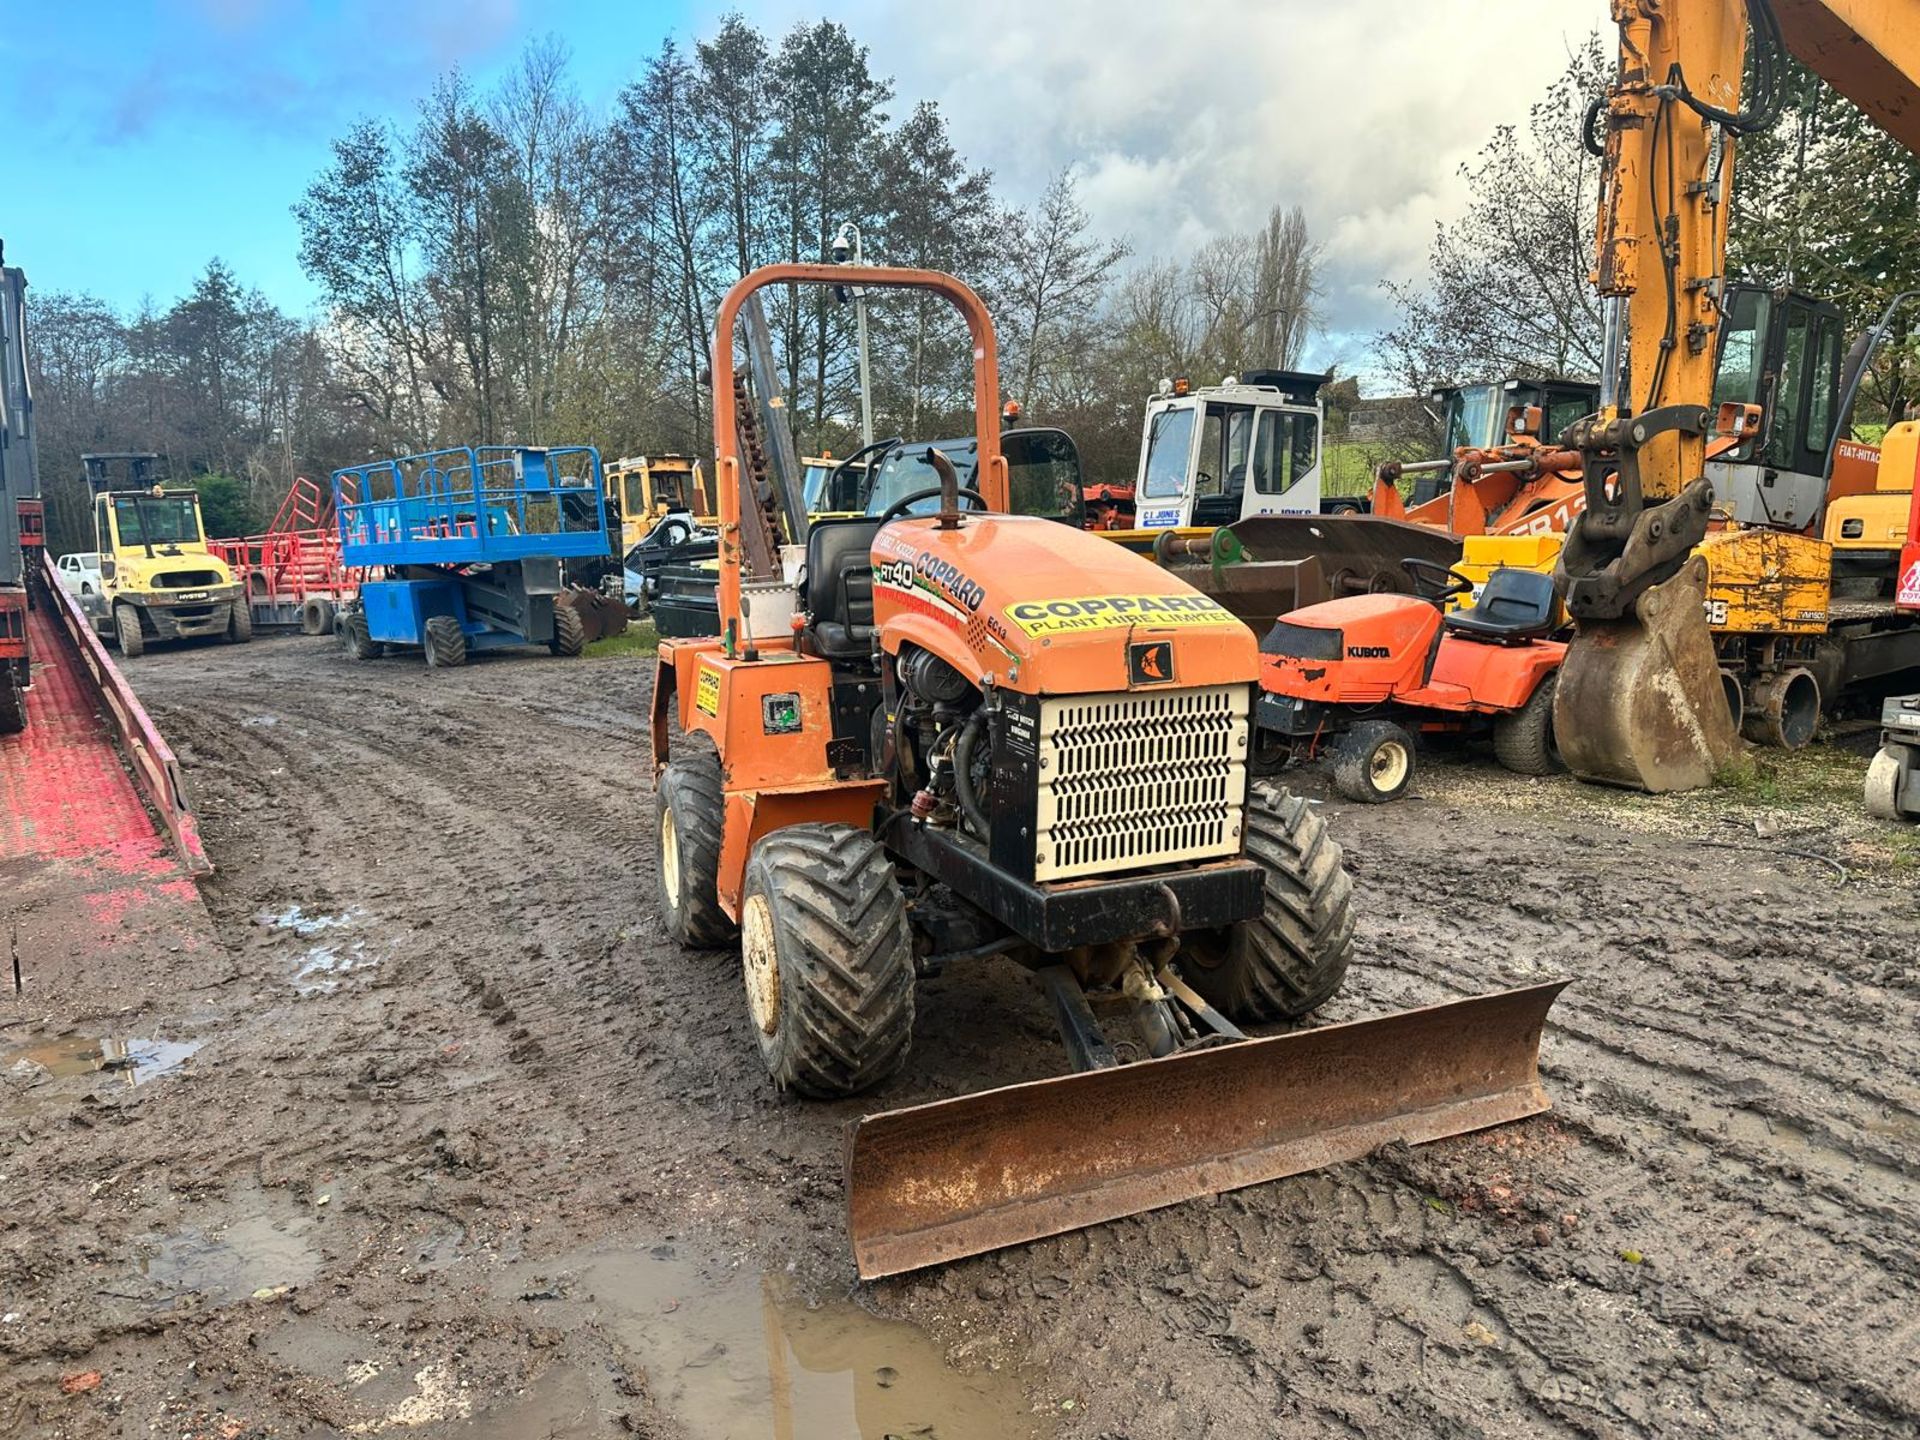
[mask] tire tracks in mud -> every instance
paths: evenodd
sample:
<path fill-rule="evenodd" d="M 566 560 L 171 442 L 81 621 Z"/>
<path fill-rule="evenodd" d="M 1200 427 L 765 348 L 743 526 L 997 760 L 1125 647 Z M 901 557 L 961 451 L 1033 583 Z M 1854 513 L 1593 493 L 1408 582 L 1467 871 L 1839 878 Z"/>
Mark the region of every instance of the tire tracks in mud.
<path fill-rule="evenodd" d="M 1914 969 L 1911 901 L 1866 889 L 1835 894 L 1719 855 L 1703 866 L 1681 837 L 1573 834 L 1560 816 L 1477 818 L 1409 805 L 1329 813 L 1354 859 L 1363 920 L 1353 979 L 1322 1018 L 1339 1021 L 1571 972 L 1544 1050 L 1555 1115 L 1083 1231 L 865 1288 L 868 1304 L 927 1325 L 967 1361 L 1028 1361 L 1076 1405 L 1064 1433 L 1087 1437 L 1427 1434 L 1449 1436 L 1905 1435 L 1920 1427 L 1920 1089 L 1920 972 Z M 394 946 L 361 990 L 276 1045 L 300 1067 L 293 1111 L 355 1105 L 308 1134 L 207 1136 L 186 1158 L 287 1180 L 334 1164 L 357 1172 L 356 1205 L 396 1227 L 458 1223 L 473 1235 L 585 1243 L 637 1224 L 691 1228 L 835 1286 L 847 1283 L 839 1172 L 841 1127 L 855 1114 L 1058 1071 L 1043 1008 L 1014 972 L 951 973 L 926 987 L 907 1071 L 876 1097 L 829 1107 L 780 1101 L 757 1066 L 731 955 L 681 954 L 663 939 L 654 906 L 643 664 L 492 660 L 434 675 L 401 660 L 357 665 L 296 641 L 132 666 L 209 804 L 204 824 L 222 872 L 208 898 L 225 931 L 276 905 L 355 906 Z M 334 1264 L 336 1284 L 371 1287 L 372 1251 Z"/>
<path fill-rule="evenodd" d="M 1632 1167 L 1580 1185 L 1620 1253 L 1660 1255 L 1645 1311 L 1656 1327 L 1686 1326 L 1732 1347 L 1784 1409 L 1821 1434 L 1838 1422 L 1822 1406 L 1840 1400 L 1864 1432 L 1907 1433 L 1920 1421 L 1920 1374 L 1912 1351 L 1920 1276 L 1912 1249 L 1920 1224 L 1920 1148 L 1876 1131 L 1910 1116 L 1911 1086 L 1874 1084 L 1876 1075 L 1913 1076 L 1917 1009 L 1909 992 L 1889 988 L 1866 1000 L 1824 975 L 1795 984 L 1794 966 L 1873 951 L 1875 939 L 1855 907 L 1823 906 L 1820 942 L 1781 927 L 1771 955 L 1742 906 L 1707 897 L 1691 912 L 1670 905 L 1668 927 L 1613 927 L 1565 895 L 1550 909 L 1587 942 L 1557 953 L 1577 977 L 1550 1019 L 1546 1068 L 1569 1129 L 1597 1138 Z M 1427 887 L 1477 911 L 1477 939 L 1484 953 L 1526 954 L 1546 937 L 1529 913 L 1539 908 L 1485 882 L 1477 866 L 1433 858 Z M 1419 940 L 1425 921 L 1391 922 L 1377 962 L 1405 988 L 1481 989 L 1485 976 Z M 1850 1042 L 1864 1002 L 1882 1043 L 1877 1053 Z M 1708 988 L 1698 977 L 1730 952 L 1744 952 Z M 1797 1026 L 1779 1025 L 1775 1008 L 1783 994 L 1796 999 Z"/>

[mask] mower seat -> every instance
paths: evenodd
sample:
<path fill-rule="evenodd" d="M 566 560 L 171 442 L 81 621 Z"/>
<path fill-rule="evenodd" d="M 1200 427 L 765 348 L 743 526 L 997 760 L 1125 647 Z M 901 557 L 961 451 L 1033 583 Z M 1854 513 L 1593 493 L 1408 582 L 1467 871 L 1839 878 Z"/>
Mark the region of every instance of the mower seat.
<path fill-rule="evenodd" d="M 1515 644 L 1543 637 L 1555 628 L 1557 604 L 1552 575 L 1543 572 L 1502 566 L 1492 571 L 1474 604 L 1446 613 L 1443 623 L 1449 632 L 1470 639 L 1492 643 Z"/>
<path fill-rule="evenodd" d="M 817 652 L 828 660 L 864 660 L 871 656 L 875 631 L 871 547 L 880 527 L 879 518 L 857 517 L 848 519 L 817 521 L 808 529 L 805 602 L 811 617 L 809 629 Z"/>

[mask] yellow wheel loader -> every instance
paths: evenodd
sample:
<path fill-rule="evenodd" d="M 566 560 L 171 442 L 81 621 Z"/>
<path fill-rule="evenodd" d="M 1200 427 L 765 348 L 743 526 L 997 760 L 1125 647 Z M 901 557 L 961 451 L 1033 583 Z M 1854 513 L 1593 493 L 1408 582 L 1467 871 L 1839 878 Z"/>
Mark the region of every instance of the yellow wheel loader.
<path fill-rule="evenodd" d="M 924 458 L 939 483 L 896 496 L 881 514 L 819 523 L 771 512 L 737 441 L 734 324 L 748 298 L 767 285 L 843 283 L 838 266 L 783 264 L 755 271 L 730 290 L 719 309 L 713 362 L 719 517 L 718 634 L 661 643 L 652 710 L 660 911 L 671 935 L 689 947 L 739 946 L 750 1033 L 774 1084 L 795 1096 L 835 1098 L 874 1090 L 910 1060 L 921 978 L 1004 955 L 1026 968 L 1055 1016 L 1075 1074 L 864 1118 L 849 1134 L 849 1229 L 862 1276 L 894 1273 L 1358 1156 L 1391 1139 L 1417 1143 L 1544 1110 L 1536 1049 L 1555 983 L 1352 1024 L 1252 1039 L 1243 1026 L 1302 1020 L 1338 990 L 1353 952 L 1352 888 L 1325 822 L 1304 801 L 1247 773 L 1258 653 L 1250 630 L 1166 569 L 1076 527 L 1055 487 L 1013 487 L 1000 445 L 994 327 L 975 293 L 943 273 L 863 269 L 869 290 L 927 289 L 956 305 L 972 333 L 976 417 L 971 485 L 938 449 Z"/>

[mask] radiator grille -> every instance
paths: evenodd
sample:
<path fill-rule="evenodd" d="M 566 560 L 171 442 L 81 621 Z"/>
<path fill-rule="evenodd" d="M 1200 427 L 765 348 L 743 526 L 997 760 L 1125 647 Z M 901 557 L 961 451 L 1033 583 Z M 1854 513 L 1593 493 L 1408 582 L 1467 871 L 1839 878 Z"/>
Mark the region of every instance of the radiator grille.
<path fill-rule="evenodd" d="M 1245 686 L 1217 686 L 1181 690 L 1098 694 L 1043 700 L 1040 719 L 1040 778 L 1035 879 L 1052 880 L 1237 854 L 1241 850 L 1249 728 L 1250 688 Z"/>

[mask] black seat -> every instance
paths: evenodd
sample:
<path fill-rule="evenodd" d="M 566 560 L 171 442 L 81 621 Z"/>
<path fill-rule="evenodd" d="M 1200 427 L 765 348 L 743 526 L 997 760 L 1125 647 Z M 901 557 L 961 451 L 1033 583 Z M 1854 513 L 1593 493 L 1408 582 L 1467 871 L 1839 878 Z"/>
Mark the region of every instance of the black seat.
<path fill-rule="evenodd" d="M 871 655 L 875 630 L 871 547 L 881 525 L 878 518 L 858 517 L 849 519 L 817 521 L 810 527 L 807 542 L 806 579 L 806 604 L 811 616 L 810 632 L 818 654 L 830 660 L 864 660 Z"/>
<path fill-rule="evenodd" d="M 1543 572 L 1504 567 L 1493 570 L 1474 604 L 1449 612 L 1443 621 L 1448 630 L 1467 638 L 1495 643 L 1517 643 L 1542 637 L 1556 628 L 1557 604 L 1552 575 Z"/>

